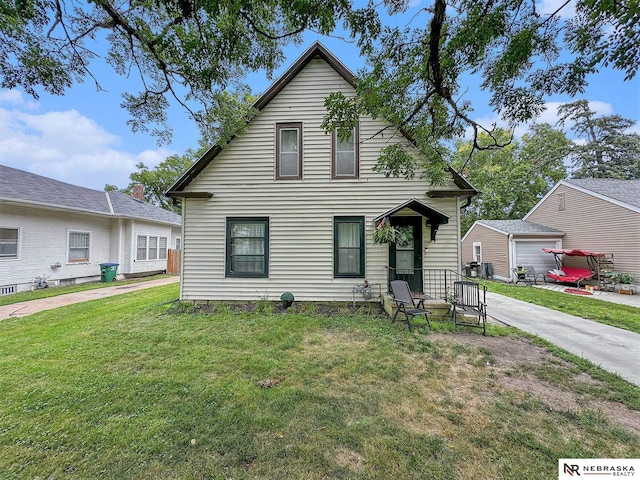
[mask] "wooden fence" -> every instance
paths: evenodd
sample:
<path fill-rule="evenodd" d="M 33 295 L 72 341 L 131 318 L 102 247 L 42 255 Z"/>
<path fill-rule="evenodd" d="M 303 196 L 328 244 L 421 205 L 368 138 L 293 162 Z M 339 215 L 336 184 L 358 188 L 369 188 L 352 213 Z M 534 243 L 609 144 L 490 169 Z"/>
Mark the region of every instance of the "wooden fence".
<path fill-rule="evenodd" d="M 173 249 L 169 249 L 168 252 L 166 273 L 174 275 L 180 275 L 180 270 L 181 260 L 180 262 L 181 254 L 181 250 Z"/>

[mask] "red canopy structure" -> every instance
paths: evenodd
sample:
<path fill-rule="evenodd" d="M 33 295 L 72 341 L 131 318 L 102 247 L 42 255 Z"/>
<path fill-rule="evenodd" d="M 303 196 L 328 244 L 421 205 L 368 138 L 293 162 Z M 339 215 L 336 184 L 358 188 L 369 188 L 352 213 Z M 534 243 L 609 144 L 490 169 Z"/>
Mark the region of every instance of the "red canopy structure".
<path fill-rule="evenodd" d="M 547 274 L 547 276 L 563 283 L 571 283 L 576 282 L 580 287 L 580 282 L 591 279 L 598 269 L 598 262 L 596 258 L 601 257 L 605 257 L 606 253 L 593 252 L 580 249 L 559 249 L 541 248 L 544 252 L 553 254 L 558 268 L 564 271 L 564 275 L 557 275 L 554 273 Z M 586 257 L 588 269 L 565 267 L 561 255 L 580 257 Z"/>
<path fill-rule="evenodd" d="M 562 254 L 570 256 L 603 257 L 607 255 L 604 253 L 592 252 L 579 249 L 558 249 L 542 248 L 543 251 L 547 253 L 553 253 L 554 255 L 558 255 Z"/>

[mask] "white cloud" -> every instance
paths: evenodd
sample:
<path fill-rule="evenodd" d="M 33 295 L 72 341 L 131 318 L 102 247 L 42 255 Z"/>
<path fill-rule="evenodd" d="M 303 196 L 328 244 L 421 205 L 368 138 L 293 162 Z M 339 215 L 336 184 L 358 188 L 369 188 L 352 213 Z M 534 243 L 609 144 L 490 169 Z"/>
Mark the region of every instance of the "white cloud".
<path fill-rule="evenodd" d="M 37 103 L 30 100 L 25 100 L 24 95 L 18 90 L 0 90 L 0 105 L 4 104 L 9 105 L 19 106 L 24 109 L 33 109 L 37 107 Z"/>
<path fill-rule="evenodd" d="M 129 175 L 135 171 L 136 163 L 143 162 L 149 167 L 153 167 L 175 152 L 164 148 L 134 152 L 127 151 L 121 147 L 121 138 L 109 132 L 93 120 L 84 116 L 76 110 L 56 111 L 41 113 L 25 112 L 26 103 L 21 96 L 9 91 L 0 91 L 0 160 L 2 164 L 88 188 L 101 189 L 107 184 L 114 184 L 122 188 L 129 183 Z M 3 104 L 11 104 L 14 108 L 2 108 Z"/>

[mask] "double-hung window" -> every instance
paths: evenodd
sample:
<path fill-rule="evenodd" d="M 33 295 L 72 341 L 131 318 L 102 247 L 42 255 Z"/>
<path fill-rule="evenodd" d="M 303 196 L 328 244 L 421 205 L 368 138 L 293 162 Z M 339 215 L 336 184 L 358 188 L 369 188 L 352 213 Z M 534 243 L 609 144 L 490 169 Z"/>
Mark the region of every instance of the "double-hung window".
<path fill-rule="evenodd" d="M 269 218 L 228 218 L 226 228 L 226 277 L 268 277 L 269 241 Z"/>
<path fill-rule="evenodd" d="M 352 129 L 348 138 L 340 138 L 338 134 L 338 129 L 334 129 L 332 136 L 332 179 L 354 179 L 359 177 L 359 147 L 358 128 L 357 126 Z"/>
<path fill-rule="evenodd" d="M 19 230 L 16 228 L 0 228 L 0 260 L 5 259 L 18 259 L 18 252 Z"/>
<path fill-rule="evenodd" d="M 276 126 L 276 179 L 281 180 L 293 180 L 302 179 L 302 160 L 303 156 L 302 139 L 302 123 L 278 123 Z"/>
<path fill-rule="evenodd" d="M 161 236 L 139 235 L 138 234 L 136 242 L 136 261 L 152 260 L 163 259 L 167 259 L 167 252 L 168 238 Z"/>
<path fill-rule="evenodd" d="M 68 236 L 68 263 L 86 263 L 90 261 L 90 232 L 69 231 Z"/>
<path fill-rule="evenodd" d="M 481 242 L 473 242 L 473 261 L 477 263 L 482 263 L 482 247 Z"/>
<path fill-rule="evenodd" d="M 365 277 L 365 238 L 364 217 L 334 217 L 334 277 Z"/>

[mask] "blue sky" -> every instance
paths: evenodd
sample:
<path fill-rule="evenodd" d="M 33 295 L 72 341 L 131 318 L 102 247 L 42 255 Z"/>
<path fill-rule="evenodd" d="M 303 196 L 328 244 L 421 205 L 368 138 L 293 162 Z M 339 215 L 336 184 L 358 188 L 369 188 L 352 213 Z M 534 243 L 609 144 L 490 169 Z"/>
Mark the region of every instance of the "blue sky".
<path fill-rule="evenodd" d="M 120 107 L 122 92 L 131 87 L 131 80 L 117 76 L 109 67 L 95 61 L 92 70 L 107 91 L 97 92 L 94 82 L 89 79 L 67 91 L 65 96 L 59 97 L 42 94 L 37 101 L 18 90 L 0 90 L 0 163 L 70 183 L 101 190 L 106 183 L 124 187 L 138 162 L 143 162 L 151 168 L 173 153 L 183 154 L 186 149 L 198 147 L 199 133 L 184 111 L 177 107 L 170 109 L 169 121 L 174 130 L 173 144 L 158 147 L 155 138 L 145 133 L 133 134 L 127 125 L 128 113 Z M 637 121 L 632 130 L 640 134 L 640 77 L 625 83 L 623 72 L 603 69 L 600 73 L 589 78 L 589 88 L 580 98 L 590 100 L 592 109 L 603 115 L 616 114 Z M 354 72 L 364 66 L 355 45 L 336 38 L 323 37 L 307 32 L 300 46 L 291 45 L 285 49 L 286 61 L 274 75 L 274 79 L 294 62 L 315 40 L 319 40 Z M 484 124 L 500 123 L 499 117 L 488 107 L 485 93 L 470 90 L 467 95 L 474 105 L 475 113 L 474 118 Z M 567 97 L 556 96 L 548 99 L 548 109 L 539 120 L 554 124 L 557 118 L 555 111 L 558 105 L 573 100 Z M 263 71 L 250 75 L 247 79 L 255 95 L 263 92 L 270 83 Z M 556 0 L 545 0 L 540 6 L 541 11 L 555 11 Z M 406 15 L 411 16 L 420 8 L 420 1 L 414 0 Z M 523 133 L 527 128 L 523 126 L 515 133 Z"/>

